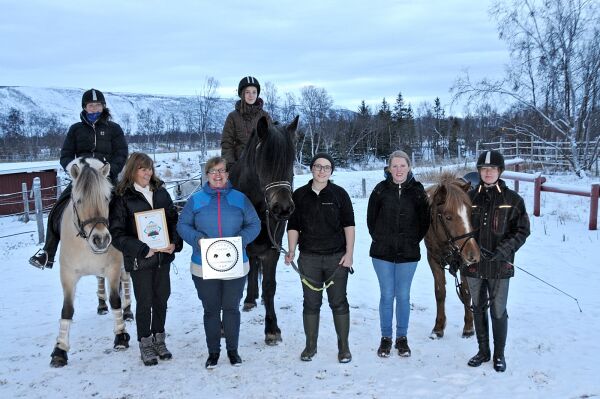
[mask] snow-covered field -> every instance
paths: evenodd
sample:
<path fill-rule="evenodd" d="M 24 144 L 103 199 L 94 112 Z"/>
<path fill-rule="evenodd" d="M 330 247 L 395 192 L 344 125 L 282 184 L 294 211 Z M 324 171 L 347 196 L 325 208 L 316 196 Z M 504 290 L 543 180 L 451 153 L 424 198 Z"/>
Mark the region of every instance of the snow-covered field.
<path fill-rule="evenodd" d="M 78 288 L 68 365 L 61 369 L 50 368 L 49 363 L 58 328 L 62 299 L 58 268 L 41 271 L 28 265 L 27 260 L 37 249 L 35 233 L 0 239 L 3 274 L 0 296 L 0 317 L 2 328 L 0 351 L 0 398 L 181 398 L 185 397 L 250 398 L 400 397 L 413 398 L 587 398 L 600 396 L 600 344 L 598 338 L 600 327 L 600 244 L 600 232 L 587 230 L 589 199 L 545 192 L 542 199 L 542 218 L 531 217 L 532 234 L 517 255 L 514 263 L 579 299 L 582 314 L 573 300 L 519 270 L 511 283 L 508 308 L 510 319 L 506 356 L 508 367 L 506 373 L 495 373 L 490 362 L 473 369 L 465 364 L 476 351 L 476 339 L 462 339 L 462 306 L 453 291 L 453 281 L 448 281 L 448 323 L 444 339 L 430 340 L 429 335 L 435 319 L 435 303 L 431 273 L 425 259 L 419 263 L 412 289 L 411 301 L 413 305 L 409 335 L 412 357 L 380 359 L 376 355 L 380 337 L 378 315 L 378 284 L 368 253 L 370 243 L 365 220 L 367 199 L 361 198 L 361 179 L 366 178 L 368 193 L 383 176 L 380 170 L 361 172 L 336 171 L 333 176 L 336 183 L 345 187 L 353 198 L 357 227 L 354 273 L 349 280 L 348 295 L 351 306 L 351 326 L 350 339 L 353 361 L 343 365 L 337 362 L 337 345 L 331 315 L 325 301 L 322 314 L 318 353 L 312 362 L 300 362 L 299 356 L 304 344 L 302 321 L 302 291 L 298 276 L 281 261 L 278 267 L 276 305 L 283 341 L 278 347 L 267 347 L 263 341 L 263 308 L 242 314 L 240 353 L 245 363 L 239 368 L 233 368 L 223 357 L 217 369 L 207 371 L 204 367 L 206 348 L 202 320 L 202 309 L 188 270 L 190 248 L 186 246 L 176 259 L 171 275 L 172 289 L 167 320 L 168 345 L 175 358 L 153 367 L 143 367 L 135 340 L 135 325 L 128 322 L 133 347 L 121 352 L 112 351 L 112 316 L 96 316 L 95 277 L 83 278 Z M 185 170 L 192 175 L 198 161 L 192 157 L 184 167 L 163 156 L 158 174 L 178 176 Z M 35 229 L 34 225 L 3 217 L 0 221 L 0 236 Z M 520 183 L 530 213 L 533 205 L 531 183 Z M 552 177 L 551 182 L 588 185 L 592 180 L 574 182 L 572 177 Z M 309 175 L 296 176 L 295 187 L 308 181 Z"/>

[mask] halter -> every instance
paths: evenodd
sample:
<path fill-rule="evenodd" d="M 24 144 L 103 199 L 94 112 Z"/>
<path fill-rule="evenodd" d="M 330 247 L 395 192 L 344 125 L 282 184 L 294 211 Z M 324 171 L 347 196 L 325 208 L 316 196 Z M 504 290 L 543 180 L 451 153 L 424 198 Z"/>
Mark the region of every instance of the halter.
<path fill-rule="evenodd" d="M 267 197 L 268 190 L 279 187 L 283 187 L 291 193 L 292 191 L 291 185 L 289 181 L 276 181 L 265 185 L 264 192 L 264 196 L 265 202 L 267 205 L 267 209 L 269 203 Z"/>
<path fill-rule="evenodd" d="M 74 221 L 75 227 L 78 232 L 77 236 L 78 236 L 85 240 L 90 236 L 91 236 L 97 224 L 103 224 L 107 229 L 109 226 L 109 222 L 107 218 L 103 217 L 95 217 L 85 220 L 82 222 L 78 213 L 77 208 L 73 200 L 73 207 L 74 213 L 76 217 L 76 221 Z M 89 236 L 85 231 L 84 227 L 89 224 L 93 224 L 92 228 L 90 231 Z"/>

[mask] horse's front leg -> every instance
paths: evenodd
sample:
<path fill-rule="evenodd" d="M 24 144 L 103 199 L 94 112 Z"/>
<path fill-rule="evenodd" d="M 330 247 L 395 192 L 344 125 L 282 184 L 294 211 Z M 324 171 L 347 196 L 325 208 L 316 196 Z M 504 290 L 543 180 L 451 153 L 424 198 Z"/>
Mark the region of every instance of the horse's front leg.
<path fill-rule="evenodd" d="M 258 279 L 260 267 L 260 262 L 259 258 L 255 257 L 250 257 L 250 268 L 247 279 L 247 287 L 246 291 L 247 293 L 243 306 L 243 311 L 249 311 L 257 306 L 258 290 Z"/>
<path fill-rule="evenodd" d="M 265 312 L 265 343 L 270 346 L 276 345 L 282 341 L 281 335 L 281 331 L 278 326 L 277 321 L 277 317 L 275 311 L 274 298 L 276 290 L 276 267 L 279 256 L 279 252 L 271 249 L 262 260 L 263 279 L 262 283 Z"/>
<path fill-rule="evenodd" d="M 107 296 L 106 298 L 105 279 L 101 276 L 97 276 L 97 294 L 98 300 L 97 315 L 103 315 L 108 313 L 108 306 L 106 302 Z"/>
<path fill-rule="evenodd" d="M 121 264 L 113 264 L 108 269 L 107 277 L 109 281 L 109 301 L 114 318 L 114 332 L 115 336 L 114 343 L 114 349 L 121 350 L 129 347 L 129 341 L 130 337 L 126 330 L 121 303 L 120 290 L 120 286 Z"/>
<path fill-rule="evenodd" d="M 131 283 L 130 274 L 122 268 L 121 273 L 120 280 L 122 293 L 123 317 L 125 321 L 133 321 L 134 317 L 133 313 L 131 309 Z"/>
<path fill-rule="evenodd" d="M 475 332 L 474 329 L 474 323 L 473 314 L 471 308 L 471 296 L 467 281 L 465 276 L 461 272 L 460 274 L 461 281 L 460 294 L 463 302 L 465 314 L 464 317 L 464 324 L 462 336 L 463 338 L 467 338 L 473 336 Z"/>
<path fill-rule="evenodd" d="M 446 324 L 445 306 L 446 288 L 445 271 L 437 261 L 428 255 L 428 260 L 434 279 L 434 286 L 437 310 L 436 315 L 436 319 L 434 327 L 430 336 L 431 339 L 436 339 L 444 337 L 444 331 Z"/>
<path fill-rule="evenodd" d="M 68 364 L 68 357 L 67 353 L 70 348 L 69 338 L 70 328 L 74 313 L 74 300 L 75 288 L 80 276 L 70 275 L 61 268 L 61 282 L 63 290 L 63 305 L 61 313 L 61 318 L 59 322 L 59 333 L 57 338 L 57 342 L 51 355 L 51 360 L 50 365 L 53 367 L 62 367 Z M 63 269 L 67 269 L 66 265 Z"/>

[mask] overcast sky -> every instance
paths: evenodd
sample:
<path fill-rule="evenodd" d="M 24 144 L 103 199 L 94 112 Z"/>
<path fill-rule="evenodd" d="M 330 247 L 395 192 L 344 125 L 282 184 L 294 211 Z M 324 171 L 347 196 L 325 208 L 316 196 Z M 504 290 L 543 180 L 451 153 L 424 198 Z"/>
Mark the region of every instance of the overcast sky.
<path fill-rule="evenodd" d="M 180 0 L 135 0 L 72 1 L 0 0 L 0 85 L 94 88 L 107 91 L 165 94 L 196 94 L 208 76 L 215 77 L 220 83 L 219 94 L 224 97 L 234 97 L 240 78 L 252 74 L 263 84 L 268 80 L 276 85 L 280 95 L 288 91 L 298 94 L 301 87 L 309 85 L 325 88 L 338 106 L 355 110 L 363 99 L 369 104 L 378 105 L 384 96 L 392 103 L 400 90 L 415 110 L 421 101 L 431 101 L 438 95 L 446 106 L 450 100 L 449 88 L 458 75 L 467 68 L 474 77 L 500 77 L 508 57 L 506 47 L 498 38 L 495 22 L 487 15 L 491 0 L 354 0 L 337 1 L 317 0 L 276 1 Z"/>

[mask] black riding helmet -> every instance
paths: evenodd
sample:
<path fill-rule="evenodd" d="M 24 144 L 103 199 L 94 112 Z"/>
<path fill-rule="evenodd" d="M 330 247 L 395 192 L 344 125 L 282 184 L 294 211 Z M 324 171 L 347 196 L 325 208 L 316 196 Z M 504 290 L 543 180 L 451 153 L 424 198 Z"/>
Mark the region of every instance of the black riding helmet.
<path fill-rule="evenodd" d="M 503 155 L 499 152 L 495 150 L 487 151 L 480 154 L 476 165 L 478 170 L 482 167 L 498 167 L 501 172 L 505 170 L 505 163 Z"/>
<path fill-rule="evenodd" d="M 96 102 L 100 102 L 104 106 L 106 106 L 106 104 L 104 96 L 102 92 L 96 89 L 91 88 L 93 89 L 88 90 L 83 94 L 82 99 L 82 108 L 85 108 L 88 103 Z"/>
<path fill-rule="evenodd" d="M 238 86 L 238 95 L 241 99 L 243 90 L 247 87 L 252 86 L 256 87 L 257 91 L 257 97 L 258 95 L 259 97 L 261 88 L 259 83 L 257 79 L 251 76 L 248 76 L 241 79 Z"/>

